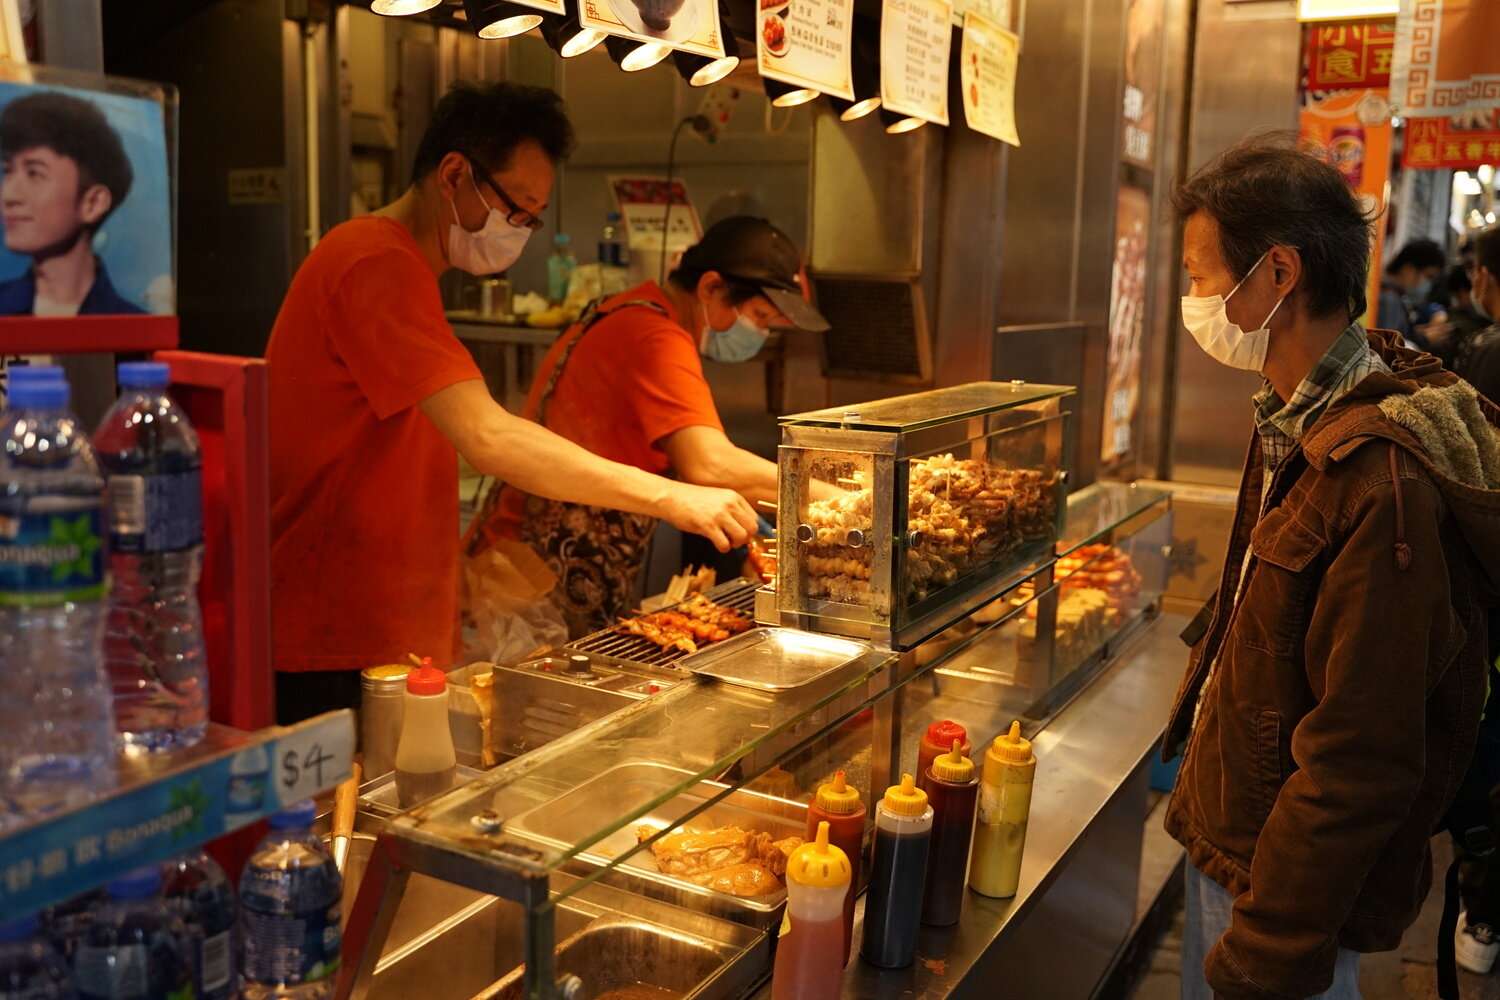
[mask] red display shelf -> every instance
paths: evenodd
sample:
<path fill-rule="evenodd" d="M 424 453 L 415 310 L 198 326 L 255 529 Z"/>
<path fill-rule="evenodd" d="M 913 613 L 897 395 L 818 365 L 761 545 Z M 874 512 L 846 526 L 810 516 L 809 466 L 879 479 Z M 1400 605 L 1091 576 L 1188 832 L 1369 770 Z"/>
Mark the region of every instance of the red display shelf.
<path fill-rule="evenodd" d="M 99 352 L 123 353 L 168 350 L 178 347 L 179 324 L 177 316 L 138 315 L 109 316 L 48 317 L 0 317 L 0 354 L 75 354 Z"/>

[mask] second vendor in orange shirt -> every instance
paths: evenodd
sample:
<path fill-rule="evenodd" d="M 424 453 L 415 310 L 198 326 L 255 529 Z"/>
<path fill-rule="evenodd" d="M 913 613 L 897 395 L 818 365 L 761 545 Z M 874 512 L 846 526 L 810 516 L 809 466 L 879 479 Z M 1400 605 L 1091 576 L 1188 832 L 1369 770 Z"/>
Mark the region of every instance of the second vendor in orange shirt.
<path fill-rule="evenodd" d="M 788 327 L 821 333 L 829 324 L 806 300 L 801 283 L 801 255 L 789 237 L 764 219 L 741 216 L 718 221 L 683 257 L 664 285 L 649 281 L 596 304 L 554 344 L 539 367 L 523 415 L 600 456 L 656 474 L 673 474 L 687 483 L 733 489 L 750 501 L 776 501 L 776 464 L 735 446 L 726 436 L 702 368 L 702 357 L 722 362 L 748 362 L 762 349 L 771 328 Z M 559 575 L 554 598 L 575 637 L 604 626 L 629 609 L 655 522 L 651 517 L 550 500 L 497 484 L 469 542 L 475 552 L 497 538 L 519 538 L 533 547 Z"/>

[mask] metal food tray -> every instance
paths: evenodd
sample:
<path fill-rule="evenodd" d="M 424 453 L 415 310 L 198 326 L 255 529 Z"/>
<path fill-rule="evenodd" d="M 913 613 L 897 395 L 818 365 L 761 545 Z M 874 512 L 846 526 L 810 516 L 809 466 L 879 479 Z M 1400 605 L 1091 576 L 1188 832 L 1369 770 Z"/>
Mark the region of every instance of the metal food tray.
<path fill-rule="evenodd" d="M 596 829 L 601 816 L 630 814 L 680 784 L 692 772 L 656 762 L 635 762 L 613 767 L 541 806 L 537 806 L 506 821 L 506 833 L 565 851 Z M 805 835 L 807 804 L 742 789 L 732 793 L 683 824 L 677 819 L 731 786 L 716 781 L 701 781 L 575 857 L 581 867 L 598 868 L 637 846 L 636 828 L 647 824 L 659 827 L 686 825 L 701 829 L 728 825 L 770 833 L 775 839 Z M 786 890 L 748 899 L 721 893 L 658 871 L 650 848 L 643 848 L 614 869 L 629 890 L 762 929 L 774 927 L 780 922 Z"/>
<path fill-rule="evenodd" d="M 571 642 L 564 647 L 565 652 L 586 653 L 599 662 L 627 667 L 644 666 L 673 670 L 684 657 L 690 655 L 681 650 L 663 648 L 642 637 L 618 631 L 616 627 L 608 627 Z M 712 588 L 703 595 L 715 603 L 739 612 L 754 626 L 755 594 L 761 584 L 741 577 Z M 672 611 L 674 605 L 660 611 Z"/>
<path fill-rule="evenodd" d="M 680 661 L 679 666 L 696 674 L 716 678 L 726 683 L 771 692 L 779 692 L 798 688 L 817 680 L 857 660 L 872 649 L 860 641 L 776 627 L 751 630 L 692 654 Z"/>

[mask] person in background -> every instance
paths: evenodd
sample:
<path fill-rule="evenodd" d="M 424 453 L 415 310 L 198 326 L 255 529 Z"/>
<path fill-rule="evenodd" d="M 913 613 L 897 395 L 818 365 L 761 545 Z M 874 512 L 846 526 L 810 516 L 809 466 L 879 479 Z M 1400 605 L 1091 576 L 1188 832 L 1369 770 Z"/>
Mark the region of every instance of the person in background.
<path fill-rule="evenodd" d="M 1431 347 L 1420 338 L 1418 308 L 1424 305 L 1435 281 L 1447 265 L 1447 259 L 1441 247 L 1431 239 L 1419 239 L 1408 242 L 1387 265 L 1382 282 L 1377 314 L 1377 326 L 1397 332 L 1411 346 L 1427 350 Z"/>
<path fill-rule="evenodd" d="M 1174 196 L 1191 287 L 1181 306 L 1185 326 L 1203 350 L 1227 366 L 1260 373 L 1266 381 L 1253 399 L 1254 428 L 1219 589 L 1183 635 L 1193 647 L 1162 745 L 1167 760 L 1186 747 L 1165 825 L 1188 855 L 1182 990 L 1184 998 L 1357 998 L 1360 953 L 1395 949 L 1416 917 L 1431 885 L 1430 837 L 1454 799 L 1476 743 L 1487 672 L 1486 613 L 1500 598 L 1500 451 L 1493 440 L 1500 414 L 1430 356 L 1406 350 L 1391 332 L 1363 330 L 1371 221 L 1338 170 L 1285 141 L 1259 138 L 1233 147 L 1179 186 Z"/>
<path fill-rule="evenodd" d="M 1487 327 L 1474 335 L 1457 368 L 1458 373 L 1481 394 L 1492 401 L 1500 400 L 1500 324 L 1496 324 L 1500 316 L 1500 225 L 1482 231 L 1470 241 L 1475 249 L 1470 297 L 1473 311 Z"/>
<path fill-rule="evenodd" d="M 1474 337 L 1490 323 L 1476 311 L 1473 304 L 1472 281 L 1469 269 L 1456 265 L 1449 270 L 1444 282 L 1447 304 L 1431 323 L 1420 331 L 1433 347 L 1434 352 L 1449 370 L 1457 372 L 1471 350 Z"/>
<path fill-rule="evenodd" d="M 749 500 L 774 502 L 777 495 L 777 465 L 734 445 L 725 435 L 701 361 L 747 362 L 758 354 L 774 326 L 822 332 L 829 325 L 803 296 L 800 253 L 787 236 L 764 219 L 736 215 L 713 224 L 662 285 L 650 281 L 598 303 L 555 343 L 540 364 L 524 412 L 551 430 L 603 456 L 656 474 L 671 471 L 687 482 L 732 489 Z M 554 598 L 575 637 L 605 626 L 632 605 L 654 523 L 650 518 L 617 515 L 538 497 L 518 482 L 495 485 L 470 535 L 470 552 L 478 552 L 498 538 L 520 538 L 547 560 L 560 579 Z"/>
<path fill-rule="evenodd" d="M 459 581 L 457 456 L 536 495 L 662 518 L 689 532 L 704 534 L 722 550 L 742 543 L 757 526 L 753 510 L 736 492 L 673 482 L 605 459 L 503 409 L 489 396 L 477 366 L 447 324 L 437 278 L 453 267 L 479 276 L 504 271 L 516 261 L 547 207 L 557 164 L 572 148 L 573 132 L 558 95 L 548 90 L 511 84 L 460 85 L 439 100 L 417 150 L 411 184 L 398 200 L 371 215 L 343 223 L 321 239 L 293 278 L 270 338 L 273 641 L 278 717 L 283 723 L 358 701 L 360 668 L 426 654 L 441 666 L 450 662 L 455 646 Z"/>
<path fill-rule="evenodd" d="M 0 195 L 6 249 L 31 257 L 31 267 L 22 274 L 0 283 L 0 315 L 72 316 L 83 314 L 139 314 L 145 310 L 117 293 L 101 260 L 93 252 L 94 235 L 128 196 L 135 176 L 120 136 L 95 104 L 69 94 L 47 91 L 13 100 L 0 113 L 0 160 L 5 170 Z"/>

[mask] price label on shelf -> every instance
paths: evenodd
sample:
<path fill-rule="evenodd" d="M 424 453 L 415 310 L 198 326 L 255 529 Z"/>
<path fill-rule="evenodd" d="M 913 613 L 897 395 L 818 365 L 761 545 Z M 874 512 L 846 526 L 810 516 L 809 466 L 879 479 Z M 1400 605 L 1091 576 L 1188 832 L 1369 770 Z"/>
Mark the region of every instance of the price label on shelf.
<path fill-rule="evenodd" d="M 277 800 L 283 807 L 315 795 L 343 781 L 350 775 L 355 741 L 354 727 L 348 714 L 339 713 L 330 715 L 276 739 L 271 757 L 272 777 Z"/>

